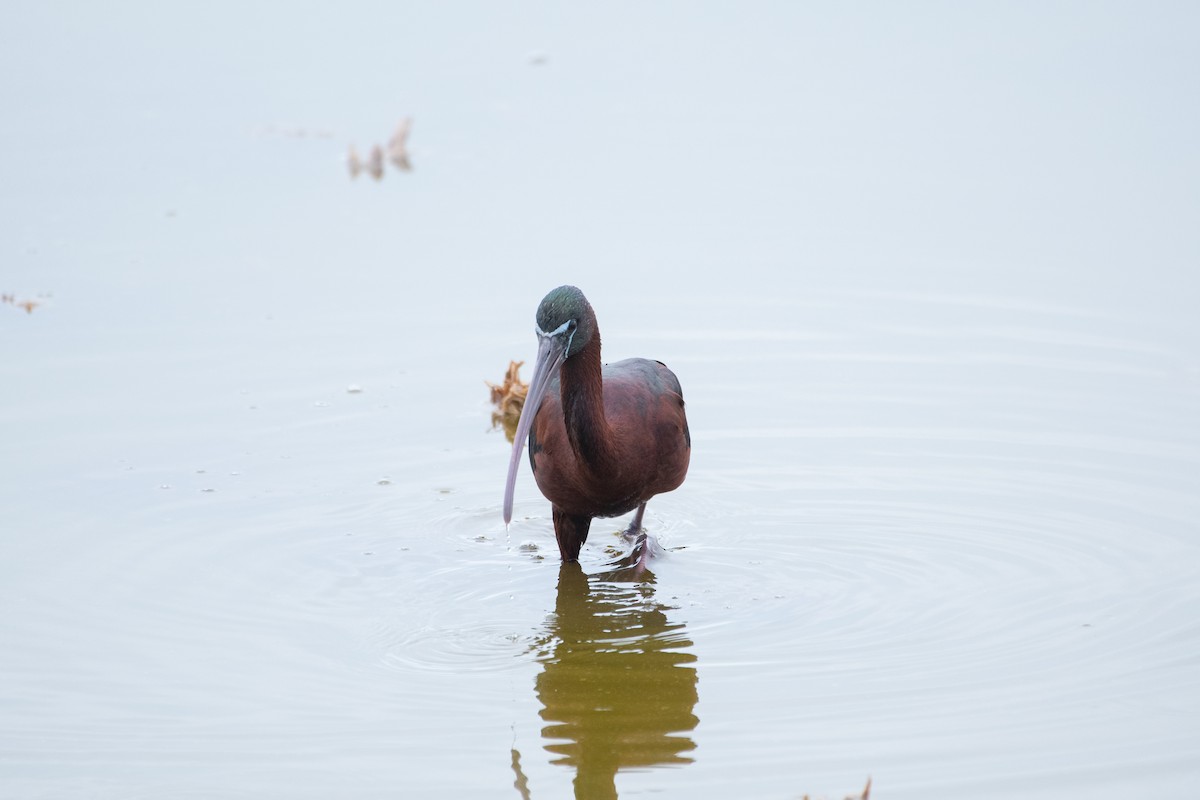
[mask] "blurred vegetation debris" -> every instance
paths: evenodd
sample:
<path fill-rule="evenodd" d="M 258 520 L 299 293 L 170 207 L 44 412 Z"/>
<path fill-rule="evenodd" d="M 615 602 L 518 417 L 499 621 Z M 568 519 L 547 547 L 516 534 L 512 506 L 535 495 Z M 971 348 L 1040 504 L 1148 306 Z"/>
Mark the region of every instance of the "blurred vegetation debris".
<path fill-rule="evenodd" d="M 405 171 L 411 171 L 412 169 L 407 150 L 407 140 L 412 124 L 412 117 L 407 117 L 402 120 L 388 143 L 388 157 L 396 168 Z"/>
<path fill-rule="evenodd" d="M 350 145 L 347 157 L 347 164 L 348 170 L 352 179 L 357 178 L 364 166 L 363 162 L 354 145 Z"/>
<path fill-rule="evenodd" d="M 365 171 L 376 180 L 383 179 L 385 168 L 385 148 L 378 144 L 374 144 L 366 159 L 362 158 L 354 146 L 350 144 L 347 156 L 347 167 L 352 179 L 357 178 L 360 173 Z M 413 171 L 407 147 L 407 141 L 413 122 L 412 117 L 406 117 L 401 122 L 387 143 L 386 158 L 396 169 L 407 172 Z"/>
<path fill-rule="evenodd" d="M 868 778 L 866 785 L 861 794 L 853 795 L 847 795 L 844 800 L 870 800 L 870 794 L 872 783 L 871 779 Z M 817 798 L 811 798 L 808 794 L 804 794 L 802 800 L 817 800 Z"/>
<path fill-rule="evenodd" d="M 366 159 L 360 157 L 355 147 L 351 144 L 347 158 L 347 165 L 352 179 L 357 177 L 364 170 L 376 180 L 382 179 L 384 171 L 382 147 L 375 145 Z"/>
<path fill-rule="evenodd" d="M 366 170 L 376 181 L 381 180 L 384 174 L 384 161 L 383 150 L 380 145 L 375 145 L 372 149 L 367 161 Z"/>
<path fill-rule="evenodd" d="M 8 293 L 0 294 L 0 304 L 10 305 L 16 308 L 24 309 L 27 313 L 31 314 L 34 309 L 44 304 L 45 300 L 50 295 L 39 294 L 37 299 L 18 299 L 15 294 Z"/>
<path fill-rule="evenodd" d="M 518 422 L 527 396 L 528 385 L 520 380 L 519 371 L 524 361 L 511 361 L 502 383 L 498 385 L 485 381 L 491 392 L 491 400 L 497 409 L 492 415 L 493 429 L 503 425 L 508 442 L 513 442 Z"/>

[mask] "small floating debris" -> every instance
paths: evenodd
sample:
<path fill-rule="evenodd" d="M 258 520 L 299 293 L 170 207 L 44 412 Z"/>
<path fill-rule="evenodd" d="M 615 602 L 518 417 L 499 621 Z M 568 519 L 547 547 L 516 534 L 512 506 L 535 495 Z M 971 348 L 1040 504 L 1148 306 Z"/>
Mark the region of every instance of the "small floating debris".
<path fill-rule="evenodd" d="M 492 415 L 492 428 L 503 426 L 507 440 L 512 443 L 528 391 L 528 385 L 520 380 L 519 371 L 524 361 L 511 361 L 504 379 L 499 385 L 485 381 L 491 392 L 491 400 L 497 409 Z"/>
<path fill-rule="evenodd" d="M 0 303 L 8 305 L 25 310 L 27 314 L 31 314 L 35 308 L 42 306 L 49 295 L 43 294 L 39 294 L 37 299 L 18 299 L 16 295 L 11 293 L 4 293 L 0 295 Z"/>
<path fill-rule="evenodd" d="M 358 394 L 364 392 L 361 386 L 357 384 L 350 384 L 346 390 L 348 394 Z"/>
<path fill-rule="evenodd" d="M 385 476 L 377 480 L 377 485 L 384 486 L 392 485 L 392 481 L 386 476 Z"/>
<path fill-rule="evenodd" d="M 381 180 L 384 174 L 384 159 L 383 150 L 380 145 L 374 145 L 366 162 L 366 170 L 376 181 Z"/>
<path fill-rule="evenodd" d="M 388 158 L 397 169 L 404 171 L 411 171 L 412 169 L 407 149 L 407 139 L 411 129 L 412 121 L 410 116 L 402 120 L 388 143 Z"/>
<path fill-rule="evenodd" d="M 411 172 L 412 166 L 407 144 L 413 121 L 412 117 L 406 117 L 401 121 L 385 147 L 378 144 L 373 145 L 365 159 L 360 156 L 354 145 L 350 145 L 347 156 L 347 167 L 352 179 L 357 178 L 360 173 L 365 172 L 371 175 L 377 181 L 383 179 L 385 168 L 385 157 L 398 171 Z"/>
<path fill-rule="evenodd" d="M 870 793 L 872 782 L 869 777 L 864 789 L 861 794 L 847 795 L 843 800 L 870 800 Z M 807 794 L 803 795 L 803 800 L 818 800 L 820 799 Z"/>
<path fill-rule="evenodd" d="M 382 148 L 378 145 L 374 145 L 366 159 L 360 157 L 355 147 L 351 144 L 347 157 L 347 167 L 352 179 L 356 178 L 362 172 L 366 172 L 377 181 L 382 179 L 384 172 L 384 158 Z"/>

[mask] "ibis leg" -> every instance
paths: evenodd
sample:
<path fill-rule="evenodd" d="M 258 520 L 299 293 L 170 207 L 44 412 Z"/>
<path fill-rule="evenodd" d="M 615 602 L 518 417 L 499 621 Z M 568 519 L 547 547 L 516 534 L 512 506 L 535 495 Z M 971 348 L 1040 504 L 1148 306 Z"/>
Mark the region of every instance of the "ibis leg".
<path fill-rule="evenodd" d="M 638 508 L 630 525 L 623 535 L 626 541 L 633 544 L 633 552 L 637 557 L 636 571 L 638 575 L 644 571 L 651 549 L 646 533 L 642 527 L 642 522 L 647 503 L 642 503 Z"/>
<path fill-rule="evenodd" d="M 592 517 L 570 515 L 553 506 L 552 511 L 554 527 L 562 561 L 567 562 L 577 561 L 580 550 L 587 538 Z"/>
<path fill-rule="evenodd" d="M 636 513 L 629 527 L 624 534 L 626 538 L 635 538 L 642 532 L 642 522 L 647 503 L 643 502 L 638 508 Z"/>

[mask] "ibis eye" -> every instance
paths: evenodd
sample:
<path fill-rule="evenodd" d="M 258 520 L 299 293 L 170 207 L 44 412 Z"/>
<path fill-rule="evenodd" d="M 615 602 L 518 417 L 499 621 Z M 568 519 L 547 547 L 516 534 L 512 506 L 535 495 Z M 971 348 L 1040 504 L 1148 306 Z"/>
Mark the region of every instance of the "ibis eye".
<path fill-rule="evenodd" d="M 567 332 L 574 332 L 577 327 L 577 322 L 573 319 L 568 321 L 567 326 Z"/>

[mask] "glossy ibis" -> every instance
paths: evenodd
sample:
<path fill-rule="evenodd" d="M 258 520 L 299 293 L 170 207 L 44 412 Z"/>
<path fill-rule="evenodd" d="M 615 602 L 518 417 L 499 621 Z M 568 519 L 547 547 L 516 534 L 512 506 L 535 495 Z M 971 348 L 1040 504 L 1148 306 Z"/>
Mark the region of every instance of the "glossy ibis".
<path fill-rule="evenodd" d="M 527 436 L 530 461 L 538 487 L 551 503 L 556 537 L 563 562 L 576 561 L 594 517 L 615 517 L 637 509 L 628 533 L 639 533 L 647 501 L 655 495 L 675 489 L 683 482 L 690 461 L 690 438 L 680 385 L 675 375 L 661 362 L 637 358 L 602 366 L 600 335 L 594 311 L 581 291 L 574 286 L 561 286 L 545 296 L 535 313 L 538 353 L 525 404 L 516 430 L 505 490 L 504 523 L 511 522 L 515 478 Z"/>

